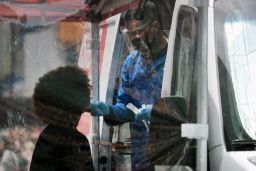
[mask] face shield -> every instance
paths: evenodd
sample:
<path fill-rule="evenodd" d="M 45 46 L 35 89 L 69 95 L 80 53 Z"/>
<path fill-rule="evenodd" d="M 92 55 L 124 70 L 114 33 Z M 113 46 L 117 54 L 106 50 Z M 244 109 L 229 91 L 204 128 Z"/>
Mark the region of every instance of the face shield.
<path fill-rule="evenodd" d="M 146 22 L 142 22 L 138 24 L 131 24 L 128 22 L 130 24 L 126 24 L 127 28 L 123 26 L 121 30 L 122 33 L 128 48 L 131 53 L 134 50 L 138 50 L 144 58 L 152 58 L 152 54 L 150 48 L 150 43 L 147 39 L 147 34 L 149 34 L 146 30 L 146 29 L 152 22 L 153 21 L 148 21 Z M 130 22 L 132 22 L 131 20 Z M 136 22 L 138 22 L 137 20 Z"/>

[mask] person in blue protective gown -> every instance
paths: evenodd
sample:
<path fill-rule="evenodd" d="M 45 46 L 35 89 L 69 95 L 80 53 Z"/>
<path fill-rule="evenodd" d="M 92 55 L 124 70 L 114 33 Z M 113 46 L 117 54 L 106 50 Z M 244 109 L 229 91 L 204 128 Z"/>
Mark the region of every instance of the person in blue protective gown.
<path fill-rule="evenodd" d="M 103 116 L 106 123 L 110 125 L 121 124 L 128 122 L 131 122 L 131 147 L 132 169 L 133 171 L 144 170 L 153 170 L 153 166 L 151 166 L 149 161 L 146 160 L 143 148 L 147 143 L 149 134 L 148 130 L 148 126 L 150 119 L 152 105 L 160 98 L 162 85 L 163 73 L 167 50 L 167 39 L 164 32 L 162 30 L 161 24 L 157 8 L 152 2 L 147 2 L 143 9 L 130 9 L 125 15 L 124 20 L 125 26 L 135 50 L 125 58 L 121 71 L 121 78 L 117 96 L 116 104 L 112 105 L 97 101 L 91 103 L 91 114 L 94 116 Z M 134 112 L 133 107 L 138 108 L 138 112 Z"/>

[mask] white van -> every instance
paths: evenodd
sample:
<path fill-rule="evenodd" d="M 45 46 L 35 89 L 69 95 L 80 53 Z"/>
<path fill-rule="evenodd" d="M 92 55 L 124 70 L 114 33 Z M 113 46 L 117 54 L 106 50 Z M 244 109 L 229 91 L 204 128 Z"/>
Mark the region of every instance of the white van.
<path fill-rule="evenodd" d="M 255 12 L 256 2 L 252 0 L 241 1 L 225 0 L 195 1 L 177 0 L 173 11 L 169 39 L 162 89 L 162 97 L 153 109 L 150 130 L 151 134 L 149 155 L 157 170 L 210 170 L 214 171 L 221 170 L 255 170 L 256 150 L 256 116 L 254 108 L 255 96 L 255 82 L 253 78 L 254 69 L 254 49 L 256 44 L 254 40 Z M 113 94 L 114 77 L 117 77 L 118 64 L 115 53 L 121 53 L 116 51 L 121 45 L 116 43 L 111 54 L 109 49 L 103 54 L 108 54 L 110 63 L 103 60 L 103 70 L 110 73 L 101 73 L 100 80 L 100 100 L 111 103 L 108 93 Z M 125 151 L 117 153 L 115 149 L 111 155 L 117 170 L 129 169 L 127 165 L 129 153 Z M 125 147 L 130 145 L 124 137 L 127 132 L 122 134 L 120 130 L 127 130 L 129 125 L 114 128 L 119 130 L 118 140 L 112 139 L 112 145 L 121 144 Z M 179 115 L 172 114 L 173 103 L 177 104 L 180 111 Z M 114 16 L 111 23 L 119 23 L 119 16 Z M 107 137 L 103 130 L 109 127 L 103 123 L 103 128 L 102 138 Z M 99 164 L 100 169 L 105 168 L 109 162 Z M 169 117 L 165 118 L 158 117 L 165 113 Z M 109 156 L 100 150 L 100 156 Z M 109 85 L 102 85 L 103 81 Z M 112 20 L 107 18 L 107 22 Z"/>
<path fill-rule="evenodd" d="M 256 89 L 256 80 L 253 76 L 256 70 L 256 0 L 151 0 L 157 2 L 168 36 L 168 47 L 163 80 L 161 98 L 154 105 L 149 129 L 150 135 L 149 143 L 145 150 L 156 170 L 187 171 L 195 170 L 200 171 L 256 171 Z M 125 32 L 121 28 L 121 15 L 130 8 L 138 6 L 141 0 L 106 0 L 94 1 L 70 0 L 29 1 L 25 0 L 9 1 L 0 1 L 0 130 L 0 136 L 6 138 L 12 146 L 12 150 L 20 159 L 19 171 L 28 169 L 35 142 L 45 125 L 39 120 L 34 118 L 31 106 L 31 97 L 36 80 L 46 72 L 59 66 L 77 65 L 87 70 L 92 82 L 92 100 L 99 100 L 110 104 L 114 103 L 115 88 L 118 83 L 120 68 L 125 57 L 133 49 Z M 90 140 L 91 149 L 95 170 L 104 170 L 127 171 L 131 170 L 130 136 L 130 123 L 112 127 L 106 124 L 102 118 L 93 117 L 91 124 L 91 131 L 87 135 Z M 69 25 L 77 23 L 69 29 L 70 33 L 60 33 L 60 23 L 64 23 L 63 19 L 68 19 L 65 24 Z M 79 17 L 69 18 L 78 12 Z M 78 34 L 71 33 L 75 30 L 82 32 Z M 27 8 L 35 10 L 34 12 L 28 12 Z M 61 39 L 60 34 L 69 37 Z M 79 38 L 72 40 L 77 34 Z M 89 7 L 87 3 L 93 3 Z"/>

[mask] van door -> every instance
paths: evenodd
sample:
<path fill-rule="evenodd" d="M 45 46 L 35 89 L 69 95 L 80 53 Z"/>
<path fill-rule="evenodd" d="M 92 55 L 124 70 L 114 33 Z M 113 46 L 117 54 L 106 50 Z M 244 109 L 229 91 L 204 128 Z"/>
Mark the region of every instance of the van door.
<path fill-rule="evenodd" d="M 178 1 L 175 6 L 172 22 L 171 30 L 169 37 L 167 57 L 165 65 L 164 76 L 162 87 L 162 98 L 154 105 L 152 113 L 152 119 L 150 125 L 150 140 L 148 148 L 148 156 L 154 165 L 156 170 L 174 170 L 178 169 L 185 170 L 196 170 L 196 141 L 181 137 L 181 124 L 186 123 L 196 123 L 197 99 L 196 55 L 198 29 L 197 25 L 198 21 L 198 14 L 196 9 L 192 7 L 185 1 Z"/>

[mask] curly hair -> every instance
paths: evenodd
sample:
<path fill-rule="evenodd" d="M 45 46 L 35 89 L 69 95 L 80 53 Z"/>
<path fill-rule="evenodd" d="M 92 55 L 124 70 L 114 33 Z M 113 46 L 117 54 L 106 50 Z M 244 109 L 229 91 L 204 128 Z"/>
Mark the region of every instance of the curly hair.
<path fill-rule="evenodd" d="M 65 67 L 60 67 L 47 73 L 40 78 L 36 84 L 34 89 L 33 100 L 33 106 L 34 112 L 43 122 L 65 126 L 70 124 L 70 122 L 75 121 L 71 118 L 76 118 L 89 109 L 90 101 L 90 89 L 89 80 L 86 72 L 80 68 L 73 66 L 67 66 Z"/>

